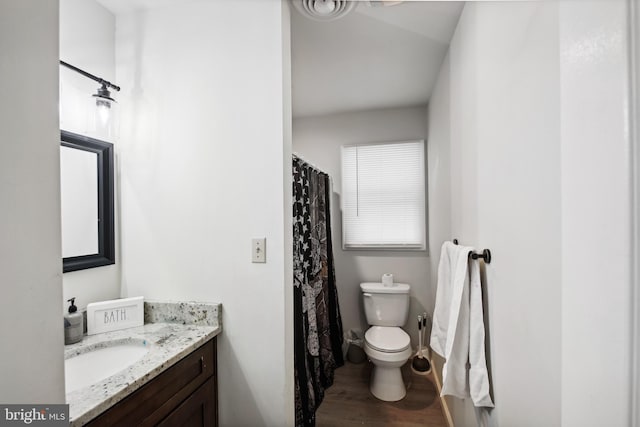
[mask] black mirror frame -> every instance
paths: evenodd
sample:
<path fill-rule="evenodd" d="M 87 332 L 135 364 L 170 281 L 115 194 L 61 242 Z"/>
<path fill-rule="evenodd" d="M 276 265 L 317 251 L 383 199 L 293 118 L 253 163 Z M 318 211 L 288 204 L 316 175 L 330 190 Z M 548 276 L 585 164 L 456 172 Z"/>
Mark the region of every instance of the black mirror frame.
<path fill-rule="evenodd" d="M 63 273 L 115 264 L 114 203 L 114 165 L 113 144 L 62 130 L 61 135 L 61 146 L 87 151 L 97 154 L 98 192 L 98 253 L 63 258 Z"/>

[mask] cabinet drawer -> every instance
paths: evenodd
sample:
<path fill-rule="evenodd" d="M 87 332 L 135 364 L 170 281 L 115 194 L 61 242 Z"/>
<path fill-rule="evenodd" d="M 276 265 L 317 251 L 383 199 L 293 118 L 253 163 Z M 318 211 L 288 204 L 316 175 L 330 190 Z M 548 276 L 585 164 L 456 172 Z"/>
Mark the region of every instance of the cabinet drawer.
<path fill-rule="evenodd" d="M 102 414 L 97 417 L 87 425 L 91 426 L 140 425 L 156 425 L 208 379 L 215 376 L 216 364 L 216 342 L 215 338 L 197 349 L 180 361 Z"/>

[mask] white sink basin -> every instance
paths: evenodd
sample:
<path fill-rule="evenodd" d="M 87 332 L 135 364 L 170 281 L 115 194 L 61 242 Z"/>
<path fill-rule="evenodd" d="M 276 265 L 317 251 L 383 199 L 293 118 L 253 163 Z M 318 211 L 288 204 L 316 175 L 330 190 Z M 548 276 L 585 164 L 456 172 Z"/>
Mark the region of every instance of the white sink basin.
<path fill-rule="evenodd" d="M 80 354 L 71 356 L 65 359 L 65 378 L 66 394 L 103 380 L 125 369 L 142 358 L 149 350 L 149 343 L 141 339 L 127 339 L 122 340 L 102 342 L 90 346 Z"/>

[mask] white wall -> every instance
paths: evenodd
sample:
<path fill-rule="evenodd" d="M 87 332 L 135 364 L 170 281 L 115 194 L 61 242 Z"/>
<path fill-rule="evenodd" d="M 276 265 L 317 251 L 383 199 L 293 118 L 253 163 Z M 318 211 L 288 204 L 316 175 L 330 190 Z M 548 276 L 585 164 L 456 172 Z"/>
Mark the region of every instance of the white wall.
<path fill-rule="evenodd" d="M 121 174 L 122 280 L 123 296 L 141 296 L 158 299 L 220 301 L 223 305 L 223 332 L 218 342 L 220 425 L 225 426 L 293 425 L 292 350 L 291 328 L 285 325 L 285 313 L 290 312 L 291 268 L 290 222 L 282 219 L 290 215 L 290 178 L 286 178 L 290 148 L 285 111 L 290 111 L 289 97 L 284 98 L 290 84 L 283 69 L 290 53 L 282 48 L 290 24 L 280 2 L 222 0 L 213 2 L 164 2 L 161 7 L 118 14 L 116 28 L 116 75 L 121 86 Z M 267 238 L 267 264 L 251 264 L 251 241 L 255 237 Z"/>
<path fill-rule="evenodd" d="M 628 75 L 627 1 L 570 1 L 559 5 L 561 63 L 562 211 L 562 426 L 630 425 L 630 402 L 631 308 L 630 269 L 631 258 L 630 151 L 628 129 Z"/>
<path fill-rule="evenodd" d="M 94 0 L 60 0 L 60 59 L 106 80 L 116 83 L 115 78 L 115 16 Z M 112 136 L 103 128 L 94 124 L 95 99 L 91 95 L 95 94 L 100 84 L 65 67 L 60 68 L 60 124 L 62 129 L 113 142 Z M 117 92 L 112 90 L 112 96 L 117 99 Z"/>
<path fill-rule="evenodd" d="M 283 169 L 284 195 L 283 199 L 284 225 L 284 283 L 285 287 L 284 298 L 284 331 L 286 356 L 284 360 L 285 376 L 285 414 L 289 414 L 290 418 L 286 418 L 287 425 L 293 425 L 295 416 L 295 400 L 294 396 L 295 384 L 295 367 L 293 355 L 294 341 L 293 292 L 293 216 L 287 214 L 292 209 L 292 171 L 290 166 L 292 151 L 292 66 L 291 49 L 291 9 L 288 2 L 282 2 L 282 46 L 283 52 L 282 57 L 283 67 L 282 71 L 283 97 Z"/>
<path fill-rule="evenodd" d="M 94 0 L 60 0 L 60 59 L 95 75 L 117 84 L 115 77 L 115 16 Z M 115 135 L 103 127 L 94 125 L 95 100 L 92 96 L 99 87 L 98 83 L 64 67 L 60 67 L 60 128 L 69 131 L 114 143 Z M 116 264 L 112 265 L 66 273 L 63 276 L 63 307 L 68 307 L 67 298 L 76 297 L 76 303 L 81 310 L 90 302 L 120 298 L 120 271 L 118 189 L 118 174 L 116 173 L 114 185 L 116 189 L 115 207 Z M 117 129 L 117 115 L 113 115 L 113 129 Z M 112 90 L 112 96 L 120 102 L 118 93 Z M 116 166 L 119 148 L 115 144 Z"/>
<path fill-rule="evenodd" d="M 486 424 L 499 426 L 579 426 L 624 425 L 628 424 L 629 318 L 629 200 L 628 140 L 626 134 L 626 28 L 624 1 L 478 3 L 466 4 L 441 75 L 430 108 L 430 139 L 443 148 L 450 134 L 451 233 L 466 244 L 490 248 L 494 258 L 485 271 L 488 357 L 496 408 L 482 418 Z M 448 398 L 456 426 L 476 426 L 471 402 Z M 439 120 L 448 108 L 449 120 Z M 438 214 L 446 216 L 446 204 Z M 446 181 L 446 170 L 440 176 Z"/>
<path fill-rule="evenodd" d="M 640 122 L 636 120 L 630 120 L 631 130 L 630 134 L 632 165 L 632 224 L 633 229 L 632 244 L 632 280 L 633 285 L 632 310 L 632 360 L 631 419 L 630 426 L 640 427 L 640 282 L 640 223 Z M 638 117 L 640 110 L 640 4 L 636 1 L 632 1 L 629 12 L 632 18 L 630 27 L 630 53 L 631 57 L 630 78 L 630 107 L 629 111 L 630 117 Z"/>
<path fill-rule="evenodd" d="M 559 93 L 557 25 L 557 6 L 545 3 L 475 3 L 466 6 L 450 48 L 452 233 L 463 243 L 490 249 L 494 258 L 486 270 L 486 289 L 488 328 L 488 354 L 497 409 L 492 416 L 496 425 L 553 426 L 560 423 L 560 246 Z M 454 413 L 460 412 L 454 403 Z"/>
<path fill-rule="evenodd" d="M 452 218 L 451 165 L 452 161 L 451 154 L 451 131 L 450 78 L 450 58 L 448 53 L 443 62 L 428 108 L 428 162 L 429 230 L 430 274 L 428 294 L 431 301 L 435 301 L 437 285 L 438 269 L 442 243 L 458 237 L 452 234 Z M 456 421 L 460 426 L 473 425 L 472 421 L 475 417 L 472 406 L 454 399 L 447 399 L 449 407 L 454 412 Z M 440 373 L 443 367 L 444 359 L 432 352 L 433 369 Z M 458 162 L 458 154 L 455 159 L 456 167 Z"/>
<path fill-rule="evenodd" d="M 450 96 L 449 92 L 450 62 L 448 54 L 443 61 L 435 88 L 430 100 L 427 117 L 428 129 L 427 143 L 428 173 L 428 217 L 430 265 L 430 274 L 428 284 L 428 298 L 435 305 L 438 266 L 442 242 L 456 238 L 451 233 L 451 172 L 450 165 L 451 161 L 450 132 Z"/>
<path fill-rule="evenodd" d="M 2 308 L 0 312 L 0 379 L 0 403 L 64 403 L 63 350 L 63 312 L 60 305 L 62 294 L 62 265 L 61 261 L 58 104 L 58 1 L 43 2 L 36 0 L 7 0 L 0 3 L 0 181 L 0 195 L 2 206 L 0 210 L 0 271 L 2 275 Z"/>
<path fill-rule="evenodd" d="M 486 269 L 490 351 L 494 395 L 499 404 L 496 417 L 501 425 L 538 426 L 560 425 L 560 291 L 561 277 L 559 124 L 560 120 L 558 62 L 557 9 L 544 3 L 478 4 L 477 27 L 480 39 L 476 39 L 480 61 L 476 70 L 478 79 L 476 111 L 477 137 L 476 143 L 477 175 L 466 175 L 464 167 L 451 169 L 461 171 L 457 178 L 452 174 L 452 188 L 464 186 L 474 189 L 477 198 L 475 207 L 458 198 L 460 211 L 478 211 L 462 239 L 491 249 L 496 260 Z M 463 137 L 459 141 L 462 151 L 475 142 Z M 457 226 L 464 230 L 466 220 L 463 216 Z M 523 365 L 536 367 L 524 372 Z M 476 186 L 468 185 L 476 177 Z"/>
<path fill-rule="evenodd" d="M 293 122 L 293 151 L 331 176 L 333 185 L 332 212 L 332 232 L 337 285 L 342 319 L 345 332 L 351 328 L 359 328 L 365 331 L 367 326 L 362 307 L 359 284 L 366 281 L 379 282 L 383 273 L 393 273 L 395 282 L 409 283 L 412 287 L 411 296 L 410 317 L 405 329 L 409 331 L 412 338 L 417 340 L 417 326 L 414 318 L 425 311 L 432 312 L 434 302 L 429 291 L 429 266 L 428 253 L 424 251 L 378 251 L 342 250 L 342 226 L 340 206 L 341 178 L 341 146 L 354 143 L 399 141 L 415 139 L 426 139 L 426 108 L 402 108 L 398 109 L 377 110 L 313 117 L 295 118 Z"/>

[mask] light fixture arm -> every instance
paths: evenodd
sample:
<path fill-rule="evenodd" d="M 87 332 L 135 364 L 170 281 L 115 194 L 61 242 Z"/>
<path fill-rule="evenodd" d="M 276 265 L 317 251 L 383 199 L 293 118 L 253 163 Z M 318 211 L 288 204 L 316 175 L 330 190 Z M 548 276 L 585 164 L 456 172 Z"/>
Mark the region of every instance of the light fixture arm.
<path fill-rule="evenodd" d="M 99 83 L 104 86 L 109 87 L 117 91 L 120 91 L 120 87 L 108 81 L 96 76 L 81 69 L 61 60 L 60 61 L 60 65 L 64 66 L 78 73 Z"/>

